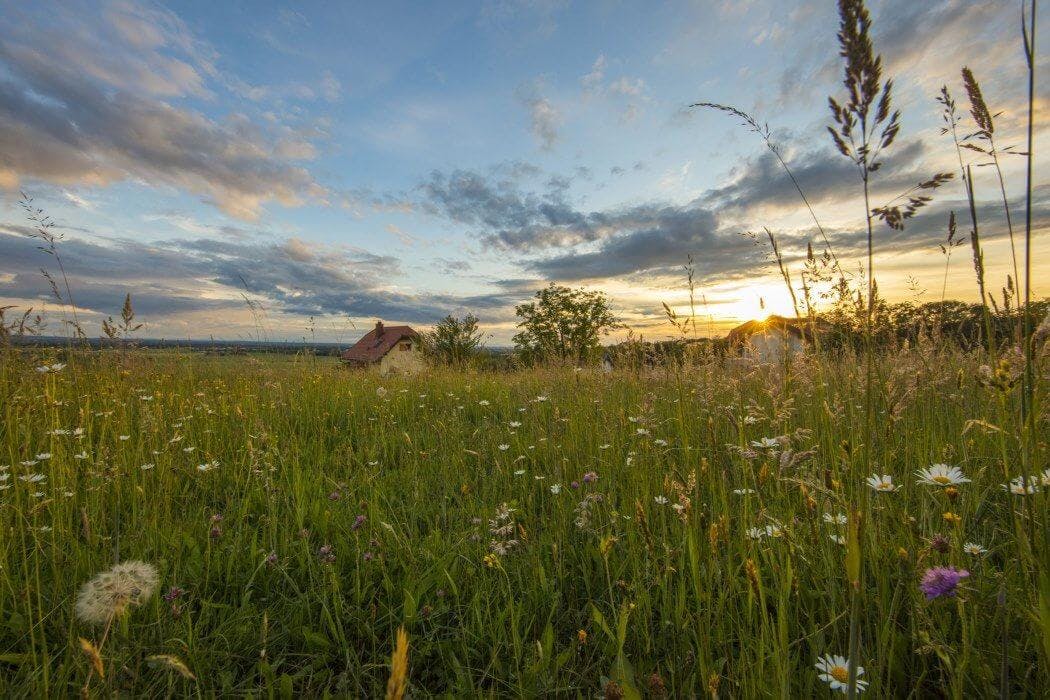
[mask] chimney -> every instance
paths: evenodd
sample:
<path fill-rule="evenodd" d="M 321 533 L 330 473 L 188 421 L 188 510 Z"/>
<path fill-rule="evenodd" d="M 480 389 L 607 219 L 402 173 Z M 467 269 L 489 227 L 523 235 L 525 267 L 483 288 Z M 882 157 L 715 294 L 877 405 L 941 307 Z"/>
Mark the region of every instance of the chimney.
<path fill-rule="evenodd" d="M 376 322 L 375 329 L 376 339 L 381 338 L 383 334 L 384 330 L 383 322 L 380 320 Z"/>

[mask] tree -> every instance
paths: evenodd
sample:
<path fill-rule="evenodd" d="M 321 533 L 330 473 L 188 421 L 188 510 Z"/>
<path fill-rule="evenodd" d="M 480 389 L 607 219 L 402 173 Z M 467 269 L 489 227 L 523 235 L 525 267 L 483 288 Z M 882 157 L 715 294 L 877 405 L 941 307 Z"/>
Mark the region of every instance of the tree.
<path fill-rule="evenodd" d="M 516 306 L 515 310 L 520 320 L 516 327 L 522 330 L 513 337 L 513 342 L 527 360 L 556 360 L 584 362 L 600 347 L 600 338 L 621 325 L 610 309 L 607 296 L 602 292 L 590 292 L 582 288 L 572 289 L 552 283 L 547 287 L 535 293 L 535 301 Z"/>
<path fill-rule="evenodd" d="M 482 333 L 478 328 L 479 322 L 477 317 L 469 313 L 461 320 L 450 315 L 441 320 L 431 332 L 423 334 L 423 345 L 426 352 L 435 362 L 461 368 L 476 356 L 481 346 Z"/>

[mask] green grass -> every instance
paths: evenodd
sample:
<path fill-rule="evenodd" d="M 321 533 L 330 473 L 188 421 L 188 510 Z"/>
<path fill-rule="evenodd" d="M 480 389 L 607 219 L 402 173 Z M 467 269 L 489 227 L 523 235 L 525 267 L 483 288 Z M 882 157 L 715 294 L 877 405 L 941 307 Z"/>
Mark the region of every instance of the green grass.
<path fill-rule="evenodd" d="M 99 641 L 102 631 L 77 621 L 72 604 L 79 586 L 120 559 L 155 563 L 162 582 L 157 596 L 116 621 L 102 650 L 106 675 L 91 679 L 92 692 L 110 694 L 382 695 L 397 627 L 409 632 L 410 695 L 594 696 L 611 677 L 630 695 L 654 696 L 654 675 L 671 696 L 717 692 L 731 697 L 828 695 L 813 665 L 825 653 L 847 654 L 851 596 L 844 547 L 830 539 L 848 529 L 824 522 L 823 514 L 861 513 L 860 658 L 872 696 L 988 696 L 1004 681 L 1013 695 L 1037 696 L 1049 681 L 1035 552 L 1045 552 L 1049 488 L 1023 498 L 1000 489 L 1020 453 L 1011 393 L 980 385 L 975 356 L 923 348 L 880 359 L 876 393 L 877 427 L 873 461 L 901 487 L 895 494 L 877 494 L 863 483 L 864 367 L 858 360 L 800 361 L 789 370 L 719 364 L 646 377 L 565 371 L 483 374 L 432 373 L 420 378 L 383 379 L 316 358 L 220 358 L 172 353 L 75 353 L 60 373 L 38 374 L 35 365 L 63 358 L 5 350 L 0 369 L 0 465 L 9 465 L 0 503 L 0 696 L 72 696 L 86 683 L 89 665 L 77 637 Z M 925 601 L 917 583 L 926 567 L 948 563 L 971 570 L 958 597 Z M 954 496 L 916 483 L 915 470 L 939 462 L 960 466 L 971 480 Z M 489 522 L 506 502 L 517 546 L 490 558 Z M 144 663 L 151 654 L 178 655 L 197 677 L 196 683 Z M 752 440 L 784 435 L 782 449 L 741 454 Z M 775 523 L 783 536 L 751 540 L 746 530 Z M 176 615 L 160 595 L 174 586 L 185 589 Z M 798 464 L 779 457 L 785 449 L 817 452 Z M 984 558 L 963 553 L 965 541 L 989 548 Z M 17 477 L 39 471 L 48 479 L 34 485 Z M 935 534 L 948 537 L 947 551 L 930 548 Z M 1038 468 L 1046 467 L 1046 440 L 1037 445 Z M 52 456 L 28 468 L 20 463 L 46 451 Z M 334 563 L 318 557 L 325 544 L 334 547 Z M 593 470 L 598 481 L 572 488 Z M 84 436 L 48 434 L 80 427 Z M 210 534 L 217 513 L 222 534 Z"/>

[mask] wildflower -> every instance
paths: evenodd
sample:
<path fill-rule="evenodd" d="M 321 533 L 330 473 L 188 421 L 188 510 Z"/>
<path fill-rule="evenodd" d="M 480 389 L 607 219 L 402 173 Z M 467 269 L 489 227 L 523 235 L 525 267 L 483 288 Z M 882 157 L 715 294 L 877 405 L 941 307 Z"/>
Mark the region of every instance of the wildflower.
<path fill-rule="evenodd" d="M 1042 474 L 1040 479 L 1042 486 L 1050 488 L 1050 468 L 1047 468 Z"/>
<path fill-rule="evenodd" d="M 485 566 L 489 568 L 493 568 L 497 566 L 499 562 L 498 558 L 495 554 L 491 553 L 487 553 L 482 560 Z"/>
<path fill-rule="evenodd" d="M 519 476 L 525 474 L 527 470 L 521 469 L 514 471 L 514 474 Z"/>
<path fill-rule="evenodd" d="M 129 435 L 119 435 L 119 440 L 121 441 L 125 441 L 129 440 L 131 436 Z"/>
<path fill-rule="evenodd" d="M 837 690 L 845 694 L 849 692 L 849 661 L 844 656 L 827 654 L 819 659 L 815 667 L 820 672 L 818 677 L 830 685 L 831 690 Z M 857 665 L 855 683 L 857 691 L 864 692 L 868 682 L 859 679 L 864 673 L 864 668 Z"/>
<path fill-rule="evenodd" d="M 636 430 L 636 434 L 640 436 L 646 436 L 650 434 L 650 431 L 644 428 L 637 428 Z"/>
<path fill-rule="evenodd" d="M 516 421 L 510 421 L 508 425 L 512 428 L 516 428 L 520 427 L 523 423 Z"/>
<path fill-rule="evenodd" d="M 941 534 L 938 534 L 930 539 L 930 545 L 932 549 L 940 553 L 946 553 L 949 549 L 949 539 L 945 536 Z"/>
<path fill-rule="evenodd" d="M 329 544 L 323 544 L 318 551 L 318 557 L 323 564 L 332 564 L 335 560 L 334 547 Z"/>
<path fill-rule="evenodd" d="M 660 505 L 664 505 L 668 503 L 668 498 L 662 495 L 657 495 L 659 496 L 654 497 L 654 502 Z"/>
<path fill-rule="evenodd" d="M 51 453 L 39 453 L 35 455 L 35 459 L 39 461 L 44 461 L 50 459 L 52 455 Z"/>
<path fill-rule="evenodd" d="M 668 441 L 661 439 L 655 439 L 654 441 L 654 445 L 662 447 L 668 445 Z"/>
<path fill-rule="evenodd" d="M 829 539 L 836 543 L 840 545 L 846 545 L 846 539 L 841 535 L 837 535 L 833 534 L 829 535 Z"/>
<path fill-rule="evenodd" d="M 274 552 L 270 552 L 265 559 L 265 564 L 269 566 L 273 566 L 277 564 L 278 560 L 278 555 Z"/>
<path fill-rule="evenodd" d="M 332 501 L 337 501 L 342 498 L 342 494 L 337 490 L 335 490 L 328 494 L 328 499 Z"/>
<path fill-rule="evenodd" d="M 152 463 L 141 464 L 140 469 L 144 471 L 152 469 L 156 466 Z"/>
<path fill-rule="evenodd" d="M 38 474 L 31 474 L 18 476 L 20 480 L 30 483 L 38 483 L 47 479 L 46 475 L 37 473 Z"/>
<path fill-rule="evenodd" d="M 383 387 L 376 387 L 376 393 L 377 397 L 381 399 L 387 395 L 388 391 Z"/>
<path fill-rule="evenodd" d="M 561 483 L 555 483 L 550 486 L 550 491 L 553 495 L 557 495 L 561 492 L 562 488 Z"/>
<path fill-rule="evenodd" d="M 947 565 L 947 567 L 932 567 L 925 572 L 919 585 L 927 600 L 931 600 L 943 596 L 954 596 L 960 581 L 970 575 L 967 570 L 961 570 Z"/>
<path fill-rule="evenodd" d="M 81 452 L 73 455 L 74 459 L 79 460 L 83 460 L 88 458 L 88 453 L 85 451 L 81 451 Z"/>
<path fill-rule="evenodd" d="M 755 490 L 748 488 L 744 488 L 740 489 L 735 489 L 731 492 L 736 495 L 744 495 L 756 493 Z"/>
<path fill-rule="evenodd" d="M 570 484 L 570 488 L 574 489 L 578 489 L 580 488 L 580 484 L 579 482 L 574 480 Z"/>
<path fill-rule="evenodd" d="M 1034 478 L 1029 477 L 1026 481 L 1023 477 L 1018 476 L 1013 479 L 1007 484 L 1002 484 L 1000 488 L 1014 495 L 1030 495 L 1037 492 Z"/>
<path fill-rule="evenodd" d="M 918 483 L 942 487 L 952 486 L 972 481 L 964 476 L 963 472 L 957 467 L 944 464 L 935 464 L 927 468 L 919 470 L 915 473 L 919 478 Z"/>
<path fill-rule="evenodd" d="M 355 519 L 351 527 L 352 531 L 357 531 L 364 525 L 367 520 L 367 516 L 363 514 L 358 514 Z"/>
<path fill-rule="evenodd" d="M 585 645 L 587 642 L 588 635 L 585 629 L 579 629 L 577 633 L 577 639 L 579 644 Z"/>
<path fill-rule="evenodd" d="M 988 552 L 986 548 L 979 544 L 968 542 L 963 545 L 963 551 L 967 554 L 974 556 L 982 556 Z"/>
<path fill-rule="evenodd" d="M 137 607 L 148 601 L 155 591 L 158 583 L 158 575 L 155 567 L 145 562 L 132 560 L 120 563 L 101 573 L 82 585 L 76 596 L 75 609 L 77 617 L 87 624 L 100 625 L 108 623 L 111 619 L 124 613 L 131 607 Z"/>
<path fill-rule="evenodd" d="M 874 474 L 866 480 L 867 484 L 874 490 L 878 492 L 882 492 L 886 493 L 895 491 L 897 488 L 893 483 L 891 475 L 882 475 Z"/>
<path fill-rule="evenodd" d="M 500 451 L 505 451 L 509 449 L 510 445 L 508 444 L 501 444 L 497 446 Z"/>
<path fill-rule="evenodd" d="M 63 363 L 55 363 L 47 366 L 47 364 L 40 366 L 36 367 L 36 371 L 43 374 L 50 373 L 56 373 L 62 370 L 67 365 Z"/>
<path fill-rule="evenodd" d="M 482 400 L 478 401 L 478 405 L 482 406 L 486 406 L 490 405 L 490 401 L 482 399 L 484 400 Z"/>
<path fill-rule="evenodd" d="M 833 515 L 829 513 L 824 513 L 823 518 L 824 522 L 835 525 L 842 526 L 846 525 L 848 522 L 848 517 L 844 514 L 839 514 Z"/>
<path fill-rule="evenodd" d="M 778 523 L 774 523 L 761 528 L 749 528 L 747 531 L 747 536 L 751 539 L 758 540 L 764 537 L 780 537 L 783 533 L 783 529 Z"/>
<path fill-rule="evenodd" d="M 758 440 L 751 441 L 751 446 L 756 448 L 772 450 L 780 447 L 780 442 L 775 438 L 768 438 L 764 437 Z"/>
<path fill-rule="evenodd" d="M 595 482 L 599 478 L 596 472 L 591 471 L 583 474 L 583 483 L 587 484 Z"/>
<path fill-rule="evenodd" d="M 950 511 L 949 511 L 942 514 L 942 517 L 945 522 L 949 524 L 954 524 L 956 525 L 962 523 L 962 518 L 958 515 Z"/>

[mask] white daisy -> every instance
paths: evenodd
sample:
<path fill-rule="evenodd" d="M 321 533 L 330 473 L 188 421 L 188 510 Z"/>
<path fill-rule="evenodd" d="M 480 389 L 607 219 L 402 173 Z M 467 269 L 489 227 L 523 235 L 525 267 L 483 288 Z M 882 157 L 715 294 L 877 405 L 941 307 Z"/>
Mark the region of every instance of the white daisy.
<path fill-rule="evenodd" d="M 918 483 L 942 487 L 952 486 L 972 481 L 964 476 L 963 472 L 957 467 L 944 464 L 934 464 L 927 468 L 919 470 L 915 473 L 919 478 Z"/>
<path fill-rule="evenodd" d="M 986 548 L 979 544 L 968 542 L 963 545 L 963 551 L 967 554 L 974 556 L 982 556 L 988 552 Z"/>
<path fill-rule="evenodd" d="M 751 446 L 756 448 L 767 449 L 775 449 L 780 447 L 779 441 L 774 438 L 768 438 L 764 437 L 758 440 L 751 441 Z"/>
<path fill-rule="evenodd" d="M 842 526 L 846 525 L 848 522 L 848 517 L 844 514 L 837 514 L 833 515 L 829 513 L 824 513 L 823 518 L 824 522 L 835 525 Z"/>
<path fill-rule="evenodd" d="M 557 495 L 561 492 L 562 488 L 561 484 L 555 483 L 550 486 L 550 492 L 555 495 Z"/>
<path fill-rule="evenodd" d="M 505 451 L 509 449 L 510 445 L 508 444 L 501 444 L 497 446 L 500 451 Z"/>
<path fill-rule="evenodd" d="M 1037 492 L 1036 484 L 1037 482 L 1034 478 L 1030 477 L 1026 480 L 1022 477 L 1018 476 L 1013 479 L 1007 484 L 1002 484 L 1001 488 L 1014 495 L 1030 495 Z"/>
<path fill-rule="evenodd" d="M 654 502 L 660 505 L 664 505 L 668 503 L 668 498 L 662 495 L 657 495 L 659 496 L 654 497 Z"/>
<path fill-rule="evenodd" d="M 893 476 L 884 474 L 882 475 L 874 474 L 866 479 L 866 483 L 874 490 L 878 492 L 888 493 L 897 490 L 897 488 L 893 483 Z"/>
<path fill-rule="evenodd" d="M 845 694 L 849 692 L 849 662 L 845 657 L 838 655 L 826 655 L 819 659 L 815 667 L 819 672 L 818 677 L 823 681 L 827 682 L 832 690 L 837 690 Z M 864 673 L 864 667 L 856 666 L 856 688 L 857 692 L 863 692 L 867 685 L 867 681 L 859 680 Z"/>

